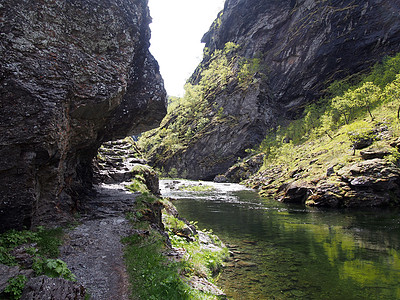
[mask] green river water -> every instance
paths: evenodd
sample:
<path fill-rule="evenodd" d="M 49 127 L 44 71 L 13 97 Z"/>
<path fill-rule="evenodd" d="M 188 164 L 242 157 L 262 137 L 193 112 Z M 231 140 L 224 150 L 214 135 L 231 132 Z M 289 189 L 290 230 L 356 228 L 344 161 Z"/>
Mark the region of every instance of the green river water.
<path fill-rule="evenodd" d="M 315 209 L 298 206 L 289 206 L 270 199 L 261 199 L 255 191 L 241 190 L 237 186 L 220 184 L 215 191 L 205 192 L 186 192 L 164 189 L 163 195 L 178 199 L 173 202 L 182 216 L 190 220 L 196 220 L 200 229 L 204 228 L 211 229 L 227 244 L 233 255 L 216 282 L 230 298 L 238 300 L 261 299 L 400 299 L 400 215 L 397 209 L 380 210 L 376 209 L 352 211 Z"/>

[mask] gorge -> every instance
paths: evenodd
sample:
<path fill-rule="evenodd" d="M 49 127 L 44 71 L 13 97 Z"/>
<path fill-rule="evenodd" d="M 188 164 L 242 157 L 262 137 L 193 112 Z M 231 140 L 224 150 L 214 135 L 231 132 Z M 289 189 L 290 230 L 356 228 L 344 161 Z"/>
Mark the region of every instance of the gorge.
<path fill-rule="evenodd" d="M 213 179 L 217 174 L 222 174 L 240 158 L 247 156 L 245 150 L 258 145 L 264 138 L 268 131 L 300 117 L 306 104 L 317 101 L 324 93 L 329 84 L 348 76 L 367 72 L 373 65 L 387 55 L 392 55 L 399 51 L 399 17 L 396 13 L 399 9 L 399 1 L 368 1 L 361 3 L 353 1 L 243 1 L 231 0 L 225 2 L 225 7 L 203 38 L 205 49 L 203 60 L 190 79 L 193 89 L 188 91 L 186 102 L 198 101 L 187 109 L 171 111 L 158 130 L 146 136 L 155 139 L 147 146 L 153 165 L 168 172 L 174 167 L 178 175 L 192 179 Z M 164 133 L 171 130 L 178 138 Z M 185 120 L 178 120 L 183 115 Z M 164 137 L 166 141 L 160 142 Z"/>
<path fill-rule="evenodd" d="M 22 299 L 39 299 L 47 286 L 57 284 L 60 298 L 88 299 L 90 290 L 93 299 L 127 298 L 132 297 L 171 299 L 225 299 L 226 294 L 211 282 L 227 258 L 228 275 L 220 280 L 233 298 L 243 296 L 234 286 L 242 267 L 246 272 L 262 261 L 256 275 L 250 273 L 244 281 L 258 290 L 271 283 L 267 290 L 250 297 L 267 297 L 272 290 L 278 298 L 335 297 L 335 287 L 329 286 L 333 277 L 338 285 L 346 285 L 341 296 L 362 297 L 364 289 L 382 298 L 399 296 L 398 281 L 391 278 L 398 273 L 398 211 L 372 211 L 365 208 L 381 206 L 393 208 L 400 202 L 400 27 L 400 0 L 226 0 L 224 7 L 202 40 L 205 44 L 203 59 L 187 82 L 184 97 L 167 97 L 157 61 L 149 51 L 151 19 L 147 0 L 6 0 L 0 4 L 0 242 L 0 270 L 7 278 L 0 276 L 0 297 L 17 285 Z M 213 180 L 218 182 L 209 185 L 229 186 L 229 182 L 239 182 L 256 190 L 264 199 L 252 191 L 221 193 L 203 182 L 177 187 L 177 178 Z M 160 196 L 159 174 L 172 178 L 167 187 L 173 192 L 161 196 L 177 198 L 183 193 L 191 196 L 175 202 L 183 217 L 169 200 Z M 59 229 L 65 233 L 61 240 L 47 244 L 56 248 L 51 254 L 40 249 L 48 230 L 56 234 Z M 311 280 L 323 264 L 327 271 L 323 280 L 329 283 L 323 293 Z M 196 219 L 196 212 L 204 228 L 215 226 L 222 239 L 184 218 Z M 236 239 L 223 226 L 243 229 Z M 372 214 L 374 225 L 365 224 Z M 308 258 L 313 260 L 312 268 L 307 269 Z M 305 259 L 300 264 L 295 252 Z M 381 277 L 385 270 L 392 275 Z"/>

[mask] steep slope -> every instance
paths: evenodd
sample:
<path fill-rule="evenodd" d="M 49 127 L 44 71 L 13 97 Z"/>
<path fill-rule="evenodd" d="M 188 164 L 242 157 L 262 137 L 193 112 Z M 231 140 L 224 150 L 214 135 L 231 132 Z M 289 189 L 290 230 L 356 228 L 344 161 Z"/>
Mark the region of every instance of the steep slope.
<path fill-rule="evenodd" d="M 150 33 L 148 25 L 151 21 L 146 0 L 131 0 L 29 1 L 18 0 L 1 2 L 0 9 L 1 22 L 0 67 L 0 89 L 1 93 L 0 114 L 0 231 L 10 228 L 19 228 L 45 222 L 56 222 L 68 219 L 79 207 L 80 195 L 91 185 L 91 161 L 101 142 L 141 132 L 155 127 L 165 114 L 166 96 L 157 63 L 148 50 Z"/>
<path fill-rule="evenodd" d="M 177 108 L 175 113 L 171 110 L 168 119 L 163 122 L 160 130 L 171 130 L 183 114 L 186 119 L 183 129 L 177 129 L 179 147 L 166 147 L 156 139 L 166 135 L 153 133 L 146 135 L 155 138 L 154 144 L 160 143 L 157 151 L 147 145 L 155 165 L 166 170 L 176 169 L 175 173 L 195 179 L 212 179 L 215 175 L 223 173 L 240 157 L 246 156 L 245 150 L 261 142 L 269 129 L 301 116 L 304 105 L 319 98 L 329 83 L 349 75 L 367 71 L 373 64 L 387 55 L 400 51 L 400 1 L 382 0 L 372 0 L 360 2 L 352 0 L 334 0 L 328 1 L 306 0 L 290 1 L 228 0 L 219 16 L 202 39 L 206 44 L 203 60 L 189 81 L 198 91 L 198 105 L 191 112 Z M 196 129 L 199 115 L 206 125 L 200 131 Z M 188 138 L 184 136 L 189 129 L 196 132 Z"/>

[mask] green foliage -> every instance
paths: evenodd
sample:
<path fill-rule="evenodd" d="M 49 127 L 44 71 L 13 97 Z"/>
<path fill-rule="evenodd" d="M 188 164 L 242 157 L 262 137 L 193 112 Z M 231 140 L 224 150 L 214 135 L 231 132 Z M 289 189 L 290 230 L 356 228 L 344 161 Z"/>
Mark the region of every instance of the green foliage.
<path fill-rule="evenodd" d="M 143 237 L 136 235 L 122 239 L 126 245 L 125 250 L 125 260 L 126 262 L 131 284 L 134 287 L 141 287 L 136 289 L 132 289 L 132 299 L 191 299 L 189 287 L 182 280 L 179 276 L 179 264 L 168 261 L 166 257 L 160 252 L 163 247 L 162 239 L 157 233 L 153 232 L 147 237 Z"/>
<path fill-rule="evenodd" d="M 170 178 L 178 178 L 178 172 L 176 168 L 171 168 L 168 174 Z"/>
<path fill-rule="evenodd" d="M 227 42 L 224 47 L 224 54 L 227 55 L 228 55 L 236 51 L 240 48 L 240 45 L 236 44 L 232 42 Z"/>
<path fill-rule="evenodd" d="M 138 192 L 145 193 L 149 193 L 149 191 L 145 183 L 145 179 L 144 179 L 143 175 L 138 174 L 132 179 L 131 180 L 131 184 L 127 186 L 128 190 L 129 190 L 132 192 Z"/>
<path fill-rule="evenodd" d="M 59 247 L 62 243 L 63 232 L 62 228 L 44 229 L 46 228 L 40 226 L 34 231 L 25 230 L 21 231 L 11 230 L 0 235 L 0 263 L 8 265 L 17 265 L 18 263 L 17 259 L 10 254 L 14 248 L 24 245 L 26 245 L 25 252 L 30 255 L 31 255 L 34 261 L 32 268 L 35 272 L 36 275 L 46 275 L 50 277 L 61 277 L 66 279 L 75 281 L 75 277 L 67 267 L 66 263 L 59 259 L 55 259 L 59 254 Z M 6 293 L 13 299 L 19 299 L 20 295 L 25 284 L 26 278 L 22 277 L 15 277 L 6 289 Z"/>
<path fill-rule="evenodd" d="M 211 133 L 221 122 L 236 122 L 234 118 L 230 118 L 224 111 L 223 105 L 212 101 L 218 94 L 226 92 L 230 88 L 235 88 L 245 91 L 253 84 L 255 73 L 262 72 L 262 57 L 247 59 L 239 56 L 240 45 L 228 41 L 222 49 L 218 49 L 209 54 L 209 49 L 205 48 L 204 55 L 208 58 L 206 63 L 198 68 L 198 73 L 196 84 L 190 83 L 185 84 L 185 95 L 181 98 L 170 98 L 167 114 L 158 128 L 142 134 L 139 143 L 142 148 L 156 165 L 161 167 L 171 157 L 183 153 L 192 144 Z M 174 170 L 165 169 L 161 176 L 171 177 L 184 176 L 184 174 L 175 174 Z"/>
<path fill-rule="evenodd" d="M 260 58 L 257 58 L 247 59 L 244 58 L 240 60 L 240 68 L 238 73 L 238 77 L 239 83 L 242 87 L 248 87 L 252 82 L 255 74 L 261 70 L 261 62 Z"/>
<path fill-rule="evenodd" d="M 37 234 L 37 240 L 38 254 L 47 257 L 51 258 L 55 258 L 59 256 L 59 248 L 62 244 L 62 240 L 64 233 L 62 228 L 60 227 L 49 229 L 45 229 L 39 226 Z"/>
<path fill-rule="evenodd" d="M 373 122 L 379 114 L 386 120 L 393 120 L 395 116 L 400 119 L 400 74 L 396 74 L 400 69 L 400 53 L 393 58 L 386 58 L 383 64 L 376 65 L 369 76 L 355 76 L 350 79 L 333 83 L 328 90 L 332 98 L 325 98 L 316 103 L 311 104 L 306 107 L 301 119 L 293 121 L 285 126 L 280 126 L 271 131 L 260 145 L 258 151 L 265 154 L 264 168 L 271 164 L 284 164 L 289 167 L 296 164 L 293 156 L 294 146 L 326 137 L 338 142 L 338 135 L 345 134 L 340 139 L 341 147 L 336 147 L 341 149 L 345 145 L 352 145 L 356 148 L 356 144 L 368 140 L 373 141 L 375 137 L 374 129 L 377 124 Z M 366 118 L 370 118 L 370 122 L 366 122 Z M 357 78 L 360 82 L 356 83 Z"/>
<path fill-rule="evenodd" d="M 376 137 L 376 133 L 374 132 L 374 128 L 373 124 L 363 121 L 357 121 L 349 125 L 344 126 L 341 130 L 345 132 L 352 143 L 353 145 L 358 144 L 359 144 L 365 141 L 374 140 Z"/>
<path fill-rule="evenodd" d="M 234 50 L 234 46 L 230 45 L 234 43 L 228 43 L 224 50 L 217 50 L 212 54 L 208 68 L 203 70 L 201 74 L 201 79 L 199 84 L 205 97 L 209 97 L 215 93 L 217 89 L 220 90 L 224 89 L 227 85 L 230 79 L 234 78 L 234 74 L 233 67 L 234 59 L 229 59 L 227 55 Z"/>
<path fill-rule="evenodd" d="M 181 234 L 188 226 L 185 222 L 173 216 L 163 212 L 163 221 L 165 228 L 168 233 L 172 246 L 176 248 L 184 248 L 187 254 L 186 257 L 186 271 L 187 275 L 192 273 L 197 274 L 201 274 L 212 281 L 213 276 L 216 275 L 223 265 L 224 260 L 226 260 L 229 255 L 228 250 L 222 243 L 219 238 L 210 231 L 203 230 L 202 234 L 207 235 L 210 241 L 216 246 L 220 247 L 222 250 L 218 250 L 214 247 L 208 247 L 202 244 L 197 237 L 192 240 L 188 240 L 186 236 Z M 196 223 L 190 224 L 198 230 Z"/>
<path fill-rule="evenodd" d="M 29 244 L 33 243 L 36 244 L 37 250 L 37 254 L 49 257 L 57 257 L 59 254 L 59 249 L 58 249 L 62 242 L 63 232 L 62 228 L 46 229 L 42 227 L 38 227 L 36 231 L 22 230 L 24 231 L 11 230 L 7 232 L 0 235 L 0 263 L 8 265 L 16 265 L 17 263 L 16 258 L 11 255 L 11 251 L 16 247 L 20 246 L 24 244 Z"/>
<path fill-rule="evenodd" d="M 172 215 L 168 214 L 163 214 L 163 221 L 166 231 L 173 232 L 175 233 L 180 231 L 187 227 L 186 223 Z"/>
<path fill-rule="evenodd" d="M 385 57 L 382 63 L 378 63 L 374 65 L 371 73 L 363 80 L 367 82 L 369 81 L 374 83 L 377 87 L 383 88 L 387 85 L 393 81 L 400 72 L 400 53 L 399 53 L 393 57 Z"/>
<path fill-rule="evenodd" d="M 8 284 L 4 290 L 4 294 L 9 298 L 7 299 L 15 300 L 19 299 L 22 295 L 23 290 L 28 279 L 25 275 L 19 275 L 17 276 L 9 279 L 7 283 L 9 283 Z"/>
<path fill-rule="evenodd" d="M 213 276 L 217 274 L 220 270 L 223 265 L 224 260 L 226 260 L 229 255 L 227 248 L 222 248 L 221 251 L 216 251 L 215 248 L 211 248 L 203 247 L 199 241 L 190 242 L 185 238 L 174 233 L 174 231 L 170 231 L 169 234 L 172 246 L 185 249 L 189 258 L 186 267 L 188 272 L 206 275 L 208 279 L 212 281 Z M 208 233 L 208 235 L 213 236 L 215 241 L 219 241 L 218 237 L 212 234 L 213 233 Z"/>
<path fill-rule="evenodd" d="M 37 276 L 41 275 L 45 275 L 49 277 L 58 278 L 56 277 L 61 277 L 67 280 L 74 281 L 76 281 L 76 278 L 68 268 L 65 262 L 59 259 L 51 259 L 43 258 L 37 257 L 39 258 L 36 258 L 32 266 L 32 268 Z"/>
<path fill-rule="evenodd" d="M 25 230 L 23 231 L 11 230 L 7 232 L 0 235 L 0 241 L 1 245 L 3 245 L 8 248 L 14 248 L 20 245 L 27 243 L 32 243 L 37 242 L 38 238 L 38 236 L 37 232 L 36 232 Z"/>

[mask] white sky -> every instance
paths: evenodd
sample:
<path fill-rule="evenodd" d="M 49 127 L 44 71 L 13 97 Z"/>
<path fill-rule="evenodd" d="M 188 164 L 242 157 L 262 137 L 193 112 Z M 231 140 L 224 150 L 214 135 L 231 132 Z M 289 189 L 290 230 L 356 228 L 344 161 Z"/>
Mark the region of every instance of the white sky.
<path fill-rule="evenodd" d="M 183 88 L 186 81 L 191 75 L 201 60 L 204 46 L 201 42 L 201 38 L 208 30 L 220 11 L 222 10 L 225 0 L 149 0 L 150 13 L 152 17 L 153 21 L 150 25 L 152 34 L 150 51 L 156 59 L 158 61 L 168 95 L 173 96 L 183 96 Z"/>

